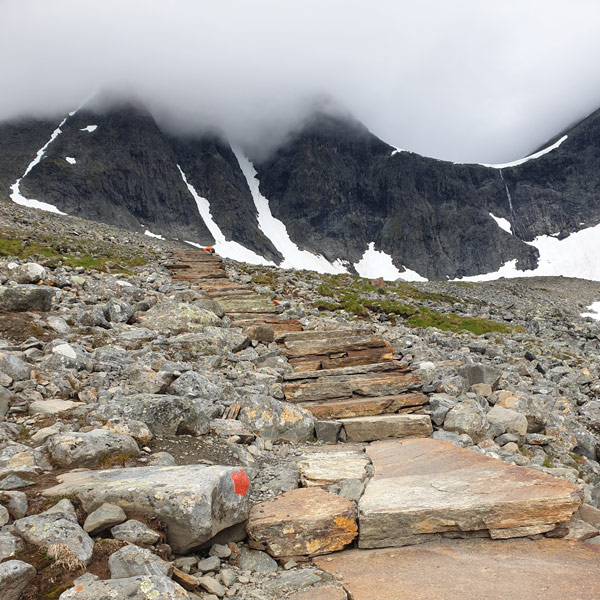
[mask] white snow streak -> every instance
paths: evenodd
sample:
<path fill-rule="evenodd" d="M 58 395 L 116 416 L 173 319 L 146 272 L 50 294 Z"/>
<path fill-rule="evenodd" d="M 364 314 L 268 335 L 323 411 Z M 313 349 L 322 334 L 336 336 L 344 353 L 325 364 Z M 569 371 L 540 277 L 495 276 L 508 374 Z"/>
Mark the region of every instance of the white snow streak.
<path fill-rule="evenodd" d="M 499 169 L 517 166 L 527 162 L 531 160 L 536 159 L 548 153 L 557 148 L 566 140 L 568 136 L 566 134 L 553 144 L 539 151 L 528 156 L 508 163 L 500 164 L 489 164 L 481 163 L 482 166 Z"/>
<path fill-rule="evenodd" d="M 155 234 L 148 230 L 145 230 L 144 233 L 146 236 L 162 240 L 164 240 L 164 238 L 163 236 L 159 234 Z"/>
<path fill-rule="evenodd" d="M 489 214 L 496 222 L 499 227 L 504 230 L 511 234 L 512 234 L 512 227 L 510 223 L 507 219 L 500 217 L 496 217 L 495 215 L 490 212 Z"/>
<path fill-rule="evenodd" d="M 360 260 L 354 266 L 358 274 L 362 277 L 374 279 L 375 278 L 382 277 L 388 281 L 402 280 L 407 281 L 428 281 L 413 270 L 407 269 L 403 272 L 400 272 L 397 267 L 393 264 L 392 257 L 385 252 L 375 250 L 374 242 L 371 242 Z"/>
<path fill-rule="evenodd" d="M 249 186 L 258 214 L 258 221 L 259 227 L 282 255 L 284 260 L 280 268 L 306 269 L 324 273 L 338 274 L 347 272 L 343 261 L 337 259 L 333 264 L 321 255 L 317 255 L 299 249 L 289 236 L 284 223 L 273 217 L 267 199 L 260 193 L 258 180 L 256 176 L 256 171 L 251 162 L 247 159 L 239 148 L 232 148 Z"/>
<path fill-rule="evenodd" d="M 72 165 L 76 164 L 76 159 L 72 157 L 65 157 L 65 159 L 68 163 Z"/>
<path fill-rule="evenodd" d="M 208 199 L 199 196 L 194 187 L 188 181 L 180 166 L 177 165 L 185 184 L 195 200 L 201 217 L 215 240 L 214 248 L 219 255 L 230 259 L 251 264 L 275 266 L 275 264 L 238 243 L 234 241 L 227 241 L 224 235 L 215 221 L 212 216 Z M 202 247 L 194 243 L 193 246 Z"/>
<path fill-rule="evenodd" d="M 488 281 L 503 277 L 508 278 L 542 276 L 565 276 L 600 281 L 600 224 L 574 233 L 561 240 L 547 235 L 537 237 L 531 242 L 526 242 L 538 249 L 540 256 L 539 262 L 536 269 L 524 271 L 517 270 L 516 266 L 517 260 L 512 260 L 506 263 L 496 272 L 461 278 L 457 281 Z"/>
<path fill-rule="evenodd" d="M 586 308 L 591 312 L 580 313 L 582 317 L 588 317 L 600 321 L 600 302 L 595 302 Z"/>
<path fill-rule="evenodd" d="M 67 214 L 58 210 L 54 205 L 33 199 L 26 199 L 20 192 L 20 184 L 22 180 L 42 159 L 47 149 L 50 145 L 62 132 L 61 128 L 69 117 L 65 117 L 54 131 L 48 141 L 37 153 L 35 158 L 28 166 L 24 173 L 11 187 L 11 192 L 10 197 L 12 201 L 20 205 L 43 210 L 63 215 Z"/>
<path fill-rule="evenodd" d="M 97 128 L 97 125 L 90 125 L 86 127 L 79 130 L 81 131 L 85 131 L 90 133 L 94 132 Z"/>

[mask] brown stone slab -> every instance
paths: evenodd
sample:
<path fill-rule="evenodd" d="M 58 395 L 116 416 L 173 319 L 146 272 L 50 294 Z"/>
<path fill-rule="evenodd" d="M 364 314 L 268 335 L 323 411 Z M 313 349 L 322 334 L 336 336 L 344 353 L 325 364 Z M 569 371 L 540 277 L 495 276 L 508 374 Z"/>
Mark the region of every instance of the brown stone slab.
<path fill-rule="evenodd" d="M 306 455 L 298 461 L 300 480 L 303 487 L 324 487 L 345 480 L 357 480 L 364 481 L 367 475 L 366 467 L 371 463 L 364 452 L 338 450 L 340 451 L 314 452 Z"/>
<path fill-rule="evenodd" d="M 346 434 L 348 442 L 364 442 L 389 438 L 423 437 L 431 435 L 432 429 L 430 417 L 426 415 L 387 414 L 383 415 L 340 419 Z"/>
<path fill-rule="evenodd" d="M 375 363 L 345 367 L 334 368 L 330 369 L 320 369 L 312 371 L 295 372 L 284 375 L 284 381 L 293 381 L 326 377 L 372 373 L 377 372 L 379 373 L 392 371 L 397 372 L 407 372 L 409 369 L 407 363 L 396 360 L 391 360 L 380 363 Z"/>
<path fill-rule="evenodd" d="M 314 416 L 320 419 L 329 419 L 348 418 L 366 416 L 374 416 L 387 413 L 403 412 L 409 408 L 415 409 L 429 402 L 428 396 L 420 392 L 414 392 L 391 396 L 384 396 L 371 398 L 355 397 L 349 399 L 307 402 L 298 404 L 303 408 L 310 411 Z"/>
<path fill-rule="evenodd" d="M 590 600 L 600 598 L 600 547 L 558 540 L 519 540 L 503 541 L 481 540 L 459 540 L 424 544 L 416 547 L 375 550 L 346 550 L 331 556 L 312 559 L 317 566 L 339 579 L 353 600 Z"/>
<path fill-rule="evenodd" d="M 319 400 L 327 400 L 336 398 L 347 399 L 356 396 L 372 397 L 386 395 L 397 395 L 420 388 L 422 383 L 419 377 L 413 373 L 391 371 L 393 372 L 369 373 L 350 375 L 342 375 L 284 383 L 282 389 L 288 402 L 307 402 Z"/>
<path fill-rule="evenodd" d="M 310 355 L 326 355 L 344 352 L 355 351 L 379 348 L 392 354 L 394 353 L 390 343 L 378 336 L 353 335 L 337 336 L 328 336 L 316 337 L 305 339 L 296 339 L 287 337 L 283 340 L 284 352 L 289 358 L 302 357 Z"/>
<path fill-rule="evenodd" d="M 263 545 L 268 553 L 275 557 L 296 556 L 313 556 L 337 551 L 349 544 L 357 536 L 357 528 L 354 503 L 348 499 L 331 494 L 317 487 L 296 489 L 277 496 L 275 499 L 257 504 L 251 510 L 247 525 L 247 530 L 250 540 Z"/>
<path fill-rule="evenodd" d="M 413 439 L 373 443 L 366 451 L 374 466 L 375 473 L 359 503 L 360 538 L 359 546 L 363 548 L 376 548 L 420 543 L 440 534 L 481 532 L 492 537 L 518 537 L 551 531 L 557 523 L 567 522 L 581 503 L 581 491 L 578 485 L 528 468 L 515 466 L 457 447 L 450 443 L 429 439 Z"/>

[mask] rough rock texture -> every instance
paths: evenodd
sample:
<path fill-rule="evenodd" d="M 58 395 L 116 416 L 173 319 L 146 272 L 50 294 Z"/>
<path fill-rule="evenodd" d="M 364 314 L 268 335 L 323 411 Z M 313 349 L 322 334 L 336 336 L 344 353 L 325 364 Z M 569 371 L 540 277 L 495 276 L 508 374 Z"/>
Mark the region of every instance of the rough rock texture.
<path fill-rule="evenodd" d="M 367 477 L 366 466 L 371 463 L 363 452 L 353 451 L 331 451 L 329 452 L 317 452 L 309 454 L 298 462 L 298 466 L 302 485 L 304 487 L 323 487 L 346 480 L 363 480 Z"/>
<path fill-rule="evenodd" d="M 73 552 L 82 563 L 87 564 L 91 561 L 93 546 L 93 540 L 78 524 L 74 518 L 63 513 L 53 513 L 34 515 L 18 520 L 14 523 L 15 531 L 27 542 L 47 549 L 51 544 L 58 543 L 65 545 Z"/>
<path fill-rule="evenodd" d="M 349 500 L 326 492 L 317 488 L 302 488 L 284 493 L 273 500 L 257 504 L 252 509 L 248 520 L 247 529 L 250 539 L 263 545 L 270 554 L 275 557 L 304 555 L 311 556 L 337 551 L 350 543 L 357 535 L 354 503 Z"/>
<path fill-rule="evenodd" d="M 74 493 L 81 501 L 85 510 L 89 513 L 106 501 L 121 506 L 124 510 L 148 512 L 162 517 L 168 525 L 168 541 L 175 552 L 182 553 L 205 542 L 222 530 L 243 521 L 248 515 L 248 492 L 250 483 L 244 471 L 233 467 L 191 465 L 175 467 L 144 467 L 85 472 L 74 472 L 59 476 L 60 484 L 44 491 L 44 495 L 51 497 Z"/>
<path fill-rule="evenodd" d="M 366 450 L 375 468 L 374 478 L 369 482 L 359 504 L 360 548 L 399 546 L 427 541 L 431 534 L 477 532 L 496 538 L 518 537 L 550 531 L 559 523 L 568 521 L 581 503 L 581 491 L 575 484 L 525 468 L 513 466 L 458 448 L 451 443 L 428 439 L 416 439 L 401 441 L 374 443 Z"/>
<path fill-rule="evenodd" d="M 160 534 L 139 521 L 131 519 L 124 522 L 111 528 L 110 532 L 113 538 L 129 542 L 133 544 L 142 544 L 151 545 L 156 543 L 160 538 Z"/>
<path fill-rule="evenodd" d="M 52 307 L 52 299 L 56 290 L 47 286 L 27 285 L 16 285 L 8 287 L 0 287 L 0 312 L 50 311 Z"/>
<path fill-rule="evenodd" d="M 21 600 L 21 594 L 28 584 L 36 576 L 36 569 L 31 565 L 25 562 L 18 560 L 11 560 L 0 564 L 0 588 L 3 600 Z"/>
<path fill-rule="evenodd" d="M 436 598 L 447 600 L 504 600 L 508 598 L 534 598 L 543 595 L 544 600 L 562 600 L 566 598 L 584 600 L 600 597 L 600 577 L 597 566 L 600 555 L 600 547 L 556 540 L 514 540 L 501 542 L 488 540 L 459 540 L 423 544 L 417 547 L 374 550 L 347 550 L 329 557 L 318 557 L 314 559 L 319 567 L 341 579 L 353 600 L 429 600 Z"/>
<path fill-rule="evenodd" d="M 85 433 L 69 433 L 54 435 L 48 441 L 48 450 L 53 461 L 61 467 L 88 467 L 97 466 L 114 455 L 123 455 L 129 458 L 133 458 L 141 454 L 137 444 L 131 436 L 114 433 L 102 429 L 98 429 Z"/>
<path fill-rule="evenodd" d="M 143 575 L 148 575 L 163 576 L 170 577 L 173 570 L 173 566 L 167 562 L 161 559 L 149 550 L 133 545 L 122 547 L 109 557 L 108 565 L 113 579 L 135 577 Z"/>
<path fill-rule="evenodd" d="M 101 505 L 98 509 L 89 514 L 84 523 L 83 529 L 91 535 L 94 535 L 110 527 L 124 522 L 127 518 L 126 514 L 121 507 L 106 503 Z"/>
<path fill-rule="evenodd" d="M 433 430 L 429 416 L 423 415 L 389 415 L 371 416 L 340 419 L 349 442 L 362 442 L 390 438 L 418 437 L 429 436 Z"/>
<path fill-rule="evenodd" d="M 153 575 L 154 576 L 141 576 L 130 578 L 126 578 L 96 581 L 85 584 L 79 584 L 62 593 L 58 600 L 98 600 L 98 598 L 109 598 L 117 600 L 143 600 L 168 598 L 170 600 L 190 600 L 188 593 L 179 585 L 166 577 Z"/>

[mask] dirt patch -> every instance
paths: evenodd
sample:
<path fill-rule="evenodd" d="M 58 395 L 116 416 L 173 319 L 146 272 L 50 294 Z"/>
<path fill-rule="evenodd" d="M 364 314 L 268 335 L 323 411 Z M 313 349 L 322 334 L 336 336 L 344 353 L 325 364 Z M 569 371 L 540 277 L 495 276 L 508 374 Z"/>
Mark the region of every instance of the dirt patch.
<path fill-rule="evenodd" d="M 0 313 L 0 337 L 16 343 L 22 343 L 32 336 L 42 341 L 49 341 L 55 338 L 55 334 L 42 327 L 39 323 L 32 318 L 31 313 L 23 312 L 16 313 Z"/>

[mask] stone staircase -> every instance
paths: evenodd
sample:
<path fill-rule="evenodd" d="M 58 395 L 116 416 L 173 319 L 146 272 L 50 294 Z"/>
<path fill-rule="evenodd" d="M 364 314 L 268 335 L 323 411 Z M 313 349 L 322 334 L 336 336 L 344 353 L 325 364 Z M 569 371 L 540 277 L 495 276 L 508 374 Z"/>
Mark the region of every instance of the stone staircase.
<path fill-rule="evenodd" d="M 175 255 L 176 262 L 168 266 L 175 281 L 184 281 L 202 290 L 219 303 L 228 317 L 251 337 L 259 335 L 262 327 L 263 337 L 270 341 L 265 329 L 273 331 L 273 337 L 295 371 L 284 377 L 283 392 L 287 401 L 294 403 L 311 412 L 318 420 L 340 421 L 343 429 L 342 440 L 352 442 L 363 442 L 388 438 L 427 437 L 433 432 L 429 416 L 412 414 L 429 402 L 427 396 L 421 392 L 421 380 L 394 353 L 392 346 L 383 338 L 350 328 L 319 331 L 303 331 L 299 320 L 281 318 L 282 307 L 255 293 L 250 287 L 230 281 L 220 258 L 208 252 L 198 251 L 184 251 Z"/>

